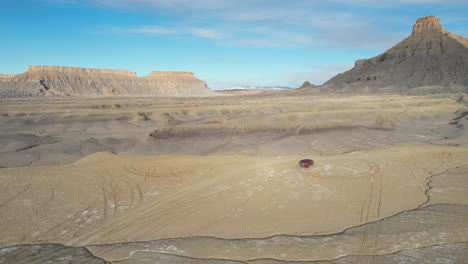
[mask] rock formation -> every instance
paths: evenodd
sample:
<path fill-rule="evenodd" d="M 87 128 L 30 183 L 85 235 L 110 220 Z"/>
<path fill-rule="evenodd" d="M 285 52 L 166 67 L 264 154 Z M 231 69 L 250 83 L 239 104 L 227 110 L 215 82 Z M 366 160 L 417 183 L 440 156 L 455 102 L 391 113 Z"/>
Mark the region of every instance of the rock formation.
<path fill-rule="evenodd" d="M 62 96 L 97 96 L 101 95 L 114 96 L 199 96 L 215 95 L 214 91 L 208 88 L 205 82 L 196 78 L 192 72 L 167 72 L 153 71 L 148 76 L 142 77 L 137 77 L 136 73 L 125 70 L 95 69 L 86 68 L 51 66 L 30 66 L 27 72 L 15 75 L 5 74 L 0 75 L 0 97 Z"/>
<path fill-rule="evenodd" d="M 449 32 L 441 26 L 439 18 L 432 16 L 419 18 L 413 28 L 412 35 L 408 37 L 384 53 L 372 58 L 356 61 L 353 69 L 337 75 L 325 83 L 322 87 L 313 89 L 305 88 L 305 90 L 327 92 L 354 93 L 378 93 L 382 92 L 395 93 L 418 94 L 455 92 L 468 92 L 468 39 L 462 37 Z"/>
<path fill-rule="evenodd" d="M 311 84 L 309 81 L 305 81 L 302 85 L 303 86 L 299 87 L 299 89 L 302 88 L 311 87 L 315 87 L 315 85 Z"/>

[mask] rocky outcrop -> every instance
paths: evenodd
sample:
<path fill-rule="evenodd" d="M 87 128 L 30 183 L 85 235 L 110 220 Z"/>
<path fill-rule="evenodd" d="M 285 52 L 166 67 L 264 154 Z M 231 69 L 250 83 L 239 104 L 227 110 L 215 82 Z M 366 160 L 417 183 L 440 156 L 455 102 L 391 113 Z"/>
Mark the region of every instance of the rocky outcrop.
<path fill-rule="evenodd" d="M 468 40 L 462 37 L 449 32 L 443 28 L 438 18 L 434 16 L 419 18 L 413 28 L 412 35 L 408 37 L 384 53 L 373 58 L 355 61 L 355 67 L 346 72 L 339 74 L 328 81 L 319 89 L 308 89 L 314 91 L 348 93 L 379 93 L 383 92 L 394 93 L 421 94 L 455 92 L 468 92 Z"/>
<path fill-rule="evenodd" d="M 6 74 L 0 75 L 0 97 L 23 97 L 46 96 L 100 96 L 104 95 L 111 96 L 207 96 L 216 94 L 212 90 L 208 88 L 205 82 L 196 78 L 192 72 L 167 72 L 155 71 L 147 76 L 141 77 L 137 77 L 136 73 L 126 70 L 98 69 L 55 66 L 30 66 L 27 72 L 15 75 Z"/>
<path fill-rule="evenodd" d="M 308 88 L 316 86 L 312 84 L 308 81 L 305 81 L 301 87 L 299 87 L 299 89 L 304 88 L 308 87 L 306 88 Z"/>

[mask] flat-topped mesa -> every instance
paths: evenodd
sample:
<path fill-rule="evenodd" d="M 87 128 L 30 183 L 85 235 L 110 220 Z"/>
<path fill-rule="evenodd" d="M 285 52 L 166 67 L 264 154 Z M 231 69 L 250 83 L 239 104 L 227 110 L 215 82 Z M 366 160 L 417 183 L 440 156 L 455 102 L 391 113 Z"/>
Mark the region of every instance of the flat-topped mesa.
<path fill-rule="evenodd" d="M 28 69 L 29 72 L 40 71 L 50 71 L 67 72 L 88 73 L 95 73 L 110 74 L 114 74 L 130 76 L 136 76 L 136 74 L 137 73 L 126 70 L 103 69 L 87 68 L 73 67 L 55 66 L 29 66 Z"/>
<path fill-rule="evenodd" d="M 108 96 L 209 96 L 216 95 L 215 92 L 208 88 L 205 82 L 196 78 L 192 72 L 168 72 L 154 71 L 149 76 L 139 77 L 133 72 L 126 70 L 99 69 L 57 66 L 30 66 L 27 72 L 15 75 L 4 75 L 0 76 L 0 98 L 5 97 L 24 97 L 47 96 L 99 96 L 103 95 Z"/>
<path fill-rule="evenodd" d="M 418 19 L 413 27 L 412 35 L 425 32 L 438 32 L 444 34 L 446 34 L 448 31 L 444 29 L 440 23 L 440 19 L 434 16 L 426 16 L 428 17 L 423 17 Z"/>
<path fill-rule="evenodd" d="M 194 73 L 190 72 L 178 71 L 153 71 L 147 76 L 154 77 L 161 77 L 178 76 L 176 77 L 183 76 L 194 77 Z"/>

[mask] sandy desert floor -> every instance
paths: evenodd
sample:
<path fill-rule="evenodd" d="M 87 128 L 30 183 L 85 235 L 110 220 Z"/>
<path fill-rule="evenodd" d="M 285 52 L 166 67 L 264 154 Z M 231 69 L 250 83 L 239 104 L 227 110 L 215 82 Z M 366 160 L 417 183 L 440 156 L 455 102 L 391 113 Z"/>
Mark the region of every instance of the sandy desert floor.
<path fill-rule="evenodd" d="M 2 99 L 0 103 L 0 263 L 337 263 L 468 263 L 468 104 L 462 95 L 404 96 L 314 96 L 273 93 L 262 95 L 197 98 L 68 98 Z M 301 169 L 296 163 L 303 158 L 314 158 L 315 166 Z"/>

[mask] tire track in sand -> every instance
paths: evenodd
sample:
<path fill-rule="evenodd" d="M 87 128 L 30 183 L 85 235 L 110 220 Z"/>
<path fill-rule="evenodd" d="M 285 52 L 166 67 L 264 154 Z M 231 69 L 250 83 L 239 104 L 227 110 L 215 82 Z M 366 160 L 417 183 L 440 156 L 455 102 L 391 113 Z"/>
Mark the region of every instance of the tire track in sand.
<path fill-rule="evenodd" d="M 119 236 L 123 238 L 113 239 L 124 242 L 127 239 L 128 235 L 117 234 L 121 230 L 133 230 L 131 235 L 140 235 L 147 236 L 158 232 L 172 223 L 176 219 L 189 215 L 218 202 L 217 197 L 224 194 L 225 191 L 213 189 L 213 186 L 222 185 L 239 182 L 250 175 L 246 173 L 243 177 L 239 177 L 243 171 L 250 171 L 259 167 L 264 167 L 263 163 L 255 164 L 242 167 L 231 171 L 227 174 L 223 174 L 222 177 L 215 177 L 184 188 L 172 194 L 138 207 L 138 211 L 135 211 L 131 214 L 109 218 L 102 225 L 102 222 L 93 227 L 78 232 L 74 238 L 70 240 L 70 244 L 75 245 L 83 245 L 97 243 L 100 239 L 115 236 Z M 242 190 L 242 185 L 232 185 L 236 187 L 233 191 Z M 151 230 L 146 229 L 151 225 Z"/>
<path fill-rule="evenodd" d="M 370 162 L 375 169 L 376 167 L 376 171 L 370 174 L 370 185 L 368 197 L 366 203 L 362 205 L 360 220 L 361 224 L 363 224 L 377 220 L 380 216 L 380 212 L 382 196 L 382 189 L 383 173 L 377 163 Z M 357 251 L 359 255 L 358 257 L 357 263 L 369 264 L 374 263 L 374 258 L 370 252 L 374 252 L 377 247 L 378 239 L 378 234 L 380 233 L 381 229 L 380 223 L 374 223 L 376 224 L 366 225 L 362 233 L 360 240 L 359 247 Z"/>

